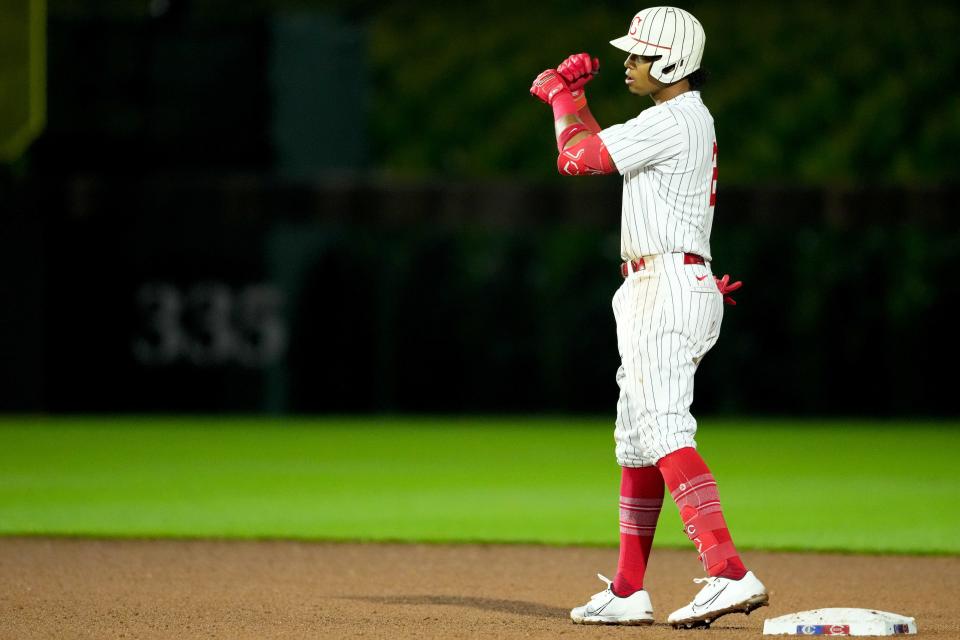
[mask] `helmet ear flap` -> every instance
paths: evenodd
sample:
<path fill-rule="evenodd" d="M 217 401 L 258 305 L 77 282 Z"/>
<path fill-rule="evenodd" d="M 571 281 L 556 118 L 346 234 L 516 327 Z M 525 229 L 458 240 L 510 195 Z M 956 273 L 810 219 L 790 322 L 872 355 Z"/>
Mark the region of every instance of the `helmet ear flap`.
<path fill-rule="evenodd" d="M 678 81 L 689 74 L 684 71 L 685 64 L 689 59 L 685 57 L 670 62 L 659 69 L 651 69 L 652 75 L 660 82 L 668 85 Z"/>

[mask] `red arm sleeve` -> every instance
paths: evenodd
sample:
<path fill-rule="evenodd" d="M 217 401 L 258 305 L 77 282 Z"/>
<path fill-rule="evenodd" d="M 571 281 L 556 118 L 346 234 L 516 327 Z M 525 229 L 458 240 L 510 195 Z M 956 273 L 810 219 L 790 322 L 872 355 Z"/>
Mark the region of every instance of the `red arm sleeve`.
<path fill-rule="evenodd" d="M 610 155 L 601 139 L 596 135 L 589 135 L 584 139 L 560 152 L 557 162 L 558 171 L 563 175 L 598 175 L 615 173 L 616 169 Z"/>
<path fill-rule="evenodd" d="M 582 121 L 592 133 L 597 133 L 601 130 L 601 126 L 597 122 L 589 108 L 589 106 L 585 104 L 582 108 L 579 109 L 577 114 Z"/>

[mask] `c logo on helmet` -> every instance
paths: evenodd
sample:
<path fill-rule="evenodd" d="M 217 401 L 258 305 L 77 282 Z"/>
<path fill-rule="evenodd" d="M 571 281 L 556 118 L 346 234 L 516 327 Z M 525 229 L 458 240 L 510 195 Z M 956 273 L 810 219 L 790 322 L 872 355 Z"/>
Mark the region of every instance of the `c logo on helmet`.
<path fill-rule="evenodd" d="M 639 26 L 641 22 L 641 18 L 639 16 L 635 16 L 631 24 L 628 34 L 633 35 L 637 33 Z"/>

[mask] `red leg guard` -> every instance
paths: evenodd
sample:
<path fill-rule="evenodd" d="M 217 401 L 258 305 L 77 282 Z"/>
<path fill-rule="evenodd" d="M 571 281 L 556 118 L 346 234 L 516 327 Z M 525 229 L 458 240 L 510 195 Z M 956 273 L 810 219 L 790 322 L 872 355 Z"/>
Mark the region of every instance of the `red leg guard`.
<path fill-rule="evenodd" d="M 620 506 L 620 549 L 618 569 L 613 585 L 613 591 L 617 596 L 626 597 L 643 588 L 643 581 L 664 496 L 664 483 L 660 471 L 655 467 L 633 468 L 623 467 L 622 472 Z"/>
<path fill-rule="evenodd" d="M 686 534 L 695 544 L 701 561 L 707 574 L 738 580 L 746 574 L 746 569 L 737 552 L 724 519 L 716 482 L 702 458 L 694 448 L 684 448 L 667 455 L 658 461 L 657 465 L 671 494 L 679 509 Z"/>

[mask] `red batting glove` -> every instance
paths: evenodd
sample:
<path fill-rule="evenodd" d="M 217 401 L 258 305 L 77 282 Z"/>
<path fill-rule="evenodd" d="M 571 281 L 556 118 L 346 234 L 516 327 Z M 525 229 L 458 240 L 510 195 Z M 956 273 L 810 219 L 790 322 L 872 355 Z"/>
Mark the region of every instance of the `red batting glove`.
<path fill-rule="evenodd" d="M 730 294 L 742 287 L 742 281 L 729 282 L 730 277 L 727 273 L 721 278 L 715 277 L 716 284 L 718 289 L 723 296 L 724 302 L 729 305 L 734 306 L 737 304 Z"/>
<path fill-rule="evenodd" d="M 580 89 L 591 80 L 599 71 L 599 60 L 596 58 L 591 58 L 589 54 L 585 53 L 578 53 L 570 56 L 559 65 L 557 69 L 571 91 L 575 92 Z"/>
<path fill-rule="evenodd" d="M 540 73 L 534 81 L 530 89 L 530 93 L 545 103 L 551 105 L 558 94 L 565 92 L 570 92 L 561 76 L 554 69 L 549 69 Z"/>

